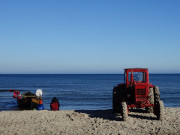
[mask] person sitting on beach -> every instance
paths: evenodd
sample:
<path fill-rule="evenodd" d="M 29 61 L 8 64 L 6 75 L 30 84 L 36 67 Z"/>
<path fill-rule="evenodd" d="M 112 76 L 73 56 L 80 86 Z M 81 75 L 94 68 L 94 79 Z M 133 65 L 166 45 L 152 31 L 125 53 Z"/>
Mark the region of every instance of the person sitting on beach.
<path fill-rule="evenodd" d="M 58 99 L 55 97 L 53 97 L 53 99 L 51 101 L 50 107 L 52 111 L 58 111 L 60 106 Z"/>

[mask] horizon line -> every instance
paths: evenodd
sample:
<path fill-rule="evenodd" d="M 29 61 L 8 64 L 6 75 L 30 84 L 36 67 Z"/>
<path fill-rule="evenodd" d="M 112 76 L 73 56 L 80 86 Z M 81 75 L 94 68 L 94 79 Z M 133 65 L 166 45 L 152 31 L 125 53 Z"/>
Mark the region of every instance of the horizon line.
<path fill-rule="evenodd" d="M 77 75 L 84 75 L 82 74 L 87 75 L 96 75 L 94 74 L 99 75 L 97 74 L 102 75 L 106 74 L 109 75 L 107 74 L 111 75 L 115 74 L 113 75 L 118 74 L 125 74 L 123 73 L 0 73 L 0 75 L 24 75 L 22 74 L 26 75 L 24 74 L 29 75 L 44 75 L 42 74 L 46 75 L 50 74 L 48 75 L 59 75 L 57 74 L 62 75 L 74 75 L 72 74 Z M 148 73 L 151 74 L 180 74 L 180 73 Z"/>

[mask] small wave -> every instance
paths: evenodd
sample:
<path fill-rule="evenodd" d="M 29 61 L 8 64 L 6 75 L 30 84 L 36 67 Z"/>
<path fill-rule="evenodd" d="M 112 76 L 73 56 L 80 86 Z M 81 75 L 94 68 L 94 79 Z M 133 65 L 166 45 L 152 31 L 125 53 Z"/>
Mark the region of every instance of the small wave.
<path fill-rule="evenodd" d="M 0 89 L 0 92 L 10 92 L 10 90 L 15 90 L 22 91 L 26 91 L 28 90 L 16 89 Z M 30 91 L 30 90 L 29 89 L 29 91 Z"/>

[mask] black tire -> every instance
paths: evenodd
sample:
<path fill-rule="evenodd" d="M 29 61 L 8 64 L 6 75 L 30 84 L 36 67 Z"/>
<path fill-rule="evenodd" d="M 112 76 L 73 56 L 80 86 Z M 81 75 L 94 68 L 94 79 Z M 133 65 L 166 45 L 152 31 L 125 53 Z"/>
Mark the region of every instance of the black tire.
<path fill-rule="evenodd" d="M 128 115 L 127 105 L 126 102 L 121 102 L 122 110 L 122 117 L 123 121 L 127 121 Z"/>
<path fill-rule="evenodd" d="M 164 116 L 164 106 L 163 101 L 159 100 L 157 104 L 157 119 L 162 121 Z"/>
<path fill-rule="evenodd" d="M 154 92 L 153 88 L 150 88 L 149 91 L 149 96 L 148 94 L 149 98 L 150 99 L 148 99 L 151 104 L 154 104 Z M 153 106 L 149 106 L 151 107 L 147 107 L 145 108 L 148 113 L 153 113 L 154 111 L 154 110 Z"/>
<path fill-rule="evenodd" d="M 119 95 L 118 87 L 114 87 L 113 90 L 113 111 L 114 113 L 118 113 L 118 108 L 119 104 L 118 101 L 119 103 L 118 99 Z"/>
<path fill-rule="evenodd" d="M 159 102 L 158 101 L 160 100 L 160 92 L 158 86 L 156 86 L 152 89 L 154 89 L 154 100 L 155 104 Z"/>
<path fill-rule="evenodd" d="M 121 113 L 122 108 L 121 103 L 122 102 L 124 102 L 126 98 L 125 97 L 125 89 L 124 91 L 123 87 L 117 87 L 119 86 L 115 87 L 114 86 L 113 93 L 113 112 L 116 113 Z"/>

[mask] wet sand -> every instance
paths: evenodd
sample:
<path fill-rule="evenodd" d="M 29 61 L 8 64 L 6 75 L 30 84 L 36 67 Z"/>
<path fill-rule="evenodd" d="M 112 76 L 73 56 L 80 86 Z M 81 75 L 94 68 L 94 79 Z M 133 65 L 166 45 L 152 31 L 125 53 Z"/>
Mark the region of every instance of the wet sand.
<path fill-rule="evenodd" d="M 134 111 L 129 113 L 128 119 L 126 122 L 122 121 L 122 117 L 120 115 L 116 115 L 110 110 L 82 110 L 75 111 L 71 110 L 53 111 L 44 110 L 40 111 L 0 111 L 0 134 L 3 135 L 43 135 L 60 134 L 64 135 L 68 134 L 73 135 L 79 134 L 80 135 L 99 134 L 106 135 L 136 135 L 143 134 L 141 135 L 154 134 L 162 135 L 169 134 L 173 134 L 180 135 L 180 108 L 165 108 L 165 113 L 163 121 L 156 120 L 156 116 L 151 113 L 145 113 L 145 111 Z"/>

